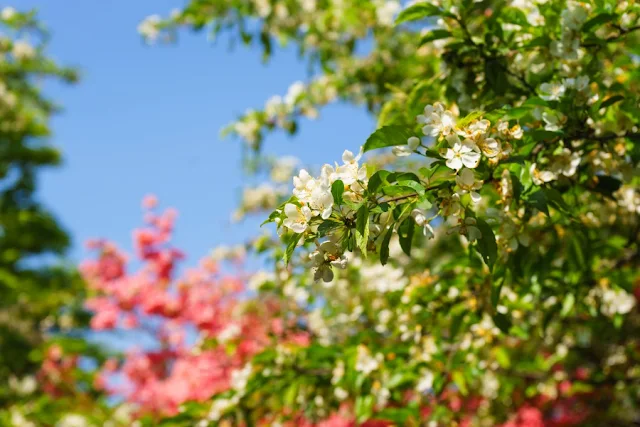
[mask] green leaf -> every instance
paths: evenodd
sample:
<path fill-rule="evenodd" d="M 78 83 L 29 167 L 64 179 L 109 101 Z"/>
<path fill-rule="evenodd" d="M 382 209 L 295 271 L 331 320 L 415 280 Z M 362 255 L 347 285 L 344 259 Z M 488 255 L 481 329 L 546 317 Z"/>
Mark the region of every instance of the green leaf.
<path fill-rule="evenodd" d="M 419 415 L 419 412 L 417 408 L 405 407 L 387 407 L 376 413 L 376 419 L 390 421 L 398 425 L 413 425 L 411 424 L 407 424 L 407 421 L 411 418 L 417 419 Z"/>
<path fill-rule="evenodd" d="M 482 235 L 482 236 L 477 242 L 476 248 L 491 271 L 497 259 L 497 245 L 495 236 L 490 226 L 483 220 L 479 218 L 476 218 L 476 224 Z"/>
<path fill-rule="evenodd" d="M 613 193 L 617 191 L 621 187 L 622 183 L 621 181 L 613 177 L 609 176 L 597 176 L 597 184 L 594 189 L 595 191 L 610 197 L 612 197 Z"/>
<path fill-rule="evenodd" d="M 344 184 L 342 180 L 336 180 L 332 185 L 331 192 L 334 200 L 334 204 L 338 206 L 342 204 L 343 198 L 344 188 Z"/>
<path fill-rule="evenodd" d="M 344 225 L 342 224 L 344 223 L 330 219 L 327 220 L 323 221 L 318 227 L 318 235 L 321 236 L 325 236 L 332 232 L 334 230 Z"/>
<path fill-rule="evenodd" d="M 366 152 L 376 149 L 393 146 L 406 145 L 409 138 L 414 136 L 413 132 L 409 129 L 407 127 L 395 125 L 390 125 L 377 129 L 374 133 L 370 135 L 363 147 L 363 151 Z"/>
<path fill-rule="evenodd" d="M 499 280 L 494 283 L 493 284 L 491 290 L 491 296 L 490 296 L 492 307 L 495 309 L 498 305 L 502 288 L 504 283 L 504 280 Z"/>
<path fill-rule="evenodd" d="M 468 312 L 464 311 L 454 316 L 451 322 L 449 339 L 452 340 L 455 338 L 459 331 L 461 326 L 462 326 L 462 322 L 467 313 Z"/>
<path fill-rule="evenodd" d="M 549 131 L 542 129 L 535 129 L 528 132 L 529 135 L 531 135 L 532 139 L 537 142 L 551 140 L 563 136 L 563 132 L 557 131 Z"/>
<path fill-rule="evenodd" d="M 387 182 L 387 178 L 391 173 L 385 170 L 379 170 L 372 175 L 369 180 L 368 185 L 368 190 L 370 194 L 375 194 L 376 190 L 380 187 L 381 184 Z"/>
<path fill-rule="evenodd" d="M 452 17 L 456 15 L 446 12 L 436 6 L 426 2 L 422 2 L 413 5 L 403 10 L 396 19 L 395 24 L 398 25 L 403 23 L 422 19 L 433 16 L 445 16 Z"/>
<path fill-rule="evenodd" d="M 528 200 L 527 199 L 528 204 L 542 212 L 546 215 L 550 216 L 548 208 L 547 201 L 545 194 L 542 190 L 539 190 L 529 195 Z"/>
<path fill-rule="evenodd" d="M 494 324 L 500 329 L 503 333 L 508 334 L 510 329 L 512 325 L 510 318 L 506 315 L 502 313 L 496 313 L 493 317 Z"/>
<path fill-rule="evenodd" d="M 510 172 L 512 184 L 513 192 L 513 196 L 516 202 L 518 202 L 519 201 L 524 188 L 522 184 L 517 176 L 514 172 Z"/>
<path fill-rule="evenodd" d="M 468 390 L 465 377 L 463 372 L 461 371 L 457 371 L 453 372 L 452 377 L 453 381 L 459 390 L 461 394 L 465 396 L 468 394 Z"/>
<path fill-rule="evenodd" d="M 544 46 L 548 46 L 551 42 L 551 40 L 548 34 L 543 35 L 535 38 L 525 45 L 523 47 L 526 49 L 530 49 L 536 47 Z"/>
<path fill-rule="evenodd" d="M 573 233 L 569 238 L 568 244 L 568 248 L 569 260 L 574 263 L 577 269 L 581 270 L 585 270 L 587 267 L 587 263 L 585 253 L 585 249 L 589 250 L 588 249 L 588 241 L 579 238 L 579 235 Z"/>
<path fill-rule="evenodd" d="M 416 190 L 413 187 L 404 185 L 389 185 L 382 188 L 381 190 L 384 195 L 391 196 L 416 194 Z"/>
<path fill-rule="evenodd" d="M 575 302 L 575 296 L 572 294 L 567 294 L 563 301 L 562 308 L 560 313 L 561 317 L 566 317 L 571 311 L 574 306 Z"/>
<path fill-rule="evenodd" d="M 485 61 L 485 67 L 484 67 L 486 82 L 496 95 L 504 94 L 508 86 L 508 80 L 507 75 L 505 72 L 505 66 L 500 59 L 490 59 Z"/>
<path fill-rule="evenodd" d="M 531 105 L 532 106 L 537 106 L 548 107 L 549 105 L 550 104 L 546 101 L 538 97 L 531 97 L 526 100 L 522 105 L 525 106 Z"/>
<path fill-rule="evenodd" d="M 301 233 L 295 233 L 293 234 L 292 234 L 287 244 L 287 245 L 284 256 L 284 261 L 287 266 L 293 253 L 302 235 Z"/>
<path fill-rule="evenodd" d="M 421 182 L 420 178 L 415 174 L 411 172 L 404 172 L 400 173 L 394 173 L 389 177 L 389 181 L 392 182 L 392 180 L 400 183 L 400 181 L 413 181 L 419 183 Z"/>
<path fill-rule="evenodd" d="M 474 120 L 478 119 L 483 116 L 486 112 L 479 110 L 481 111 L 473 111 L 463 118 L 457 121 L 457 127 L 462 128 L 468 125 L 474 121 Z"/>
<path fill-rule="evenodd" d="M 402 249 L 409 257 L 410 255 L 415 227 L 415 223 L 412 217 L 408 216 L 401 224 L 399 228 L 398 227 L 399 242 Z"/>
<path fill-rule="evenodd" d="M 370 418 L 373 412 L 374 398 L 371 394 L 366 396 L 357 396 L 355 403 L 355 411 L 358 423 L 364 422 Z"/>
<path fill-rule="evenodd" d="M 423 195 L 425 192 L 425 187 L 419 183 L 414 181 L 411 181 L 405 180 L 403 181 L 398 181 L 397 185 L 403 187 L 408 187 L 412 189 L 420 195 Z"/>
<path fill-rule="evenodd" d="M 393 234 L 393 228 L 391 225 L 387 231 L 384 236 L 381 244 L 380 251 L 380 260 L 382 265 L 386 265 L 388 261 L 389 255 L 389 248 L 390 240 Z"/>
<path fill-rule="evenodd" d="M 617 14 L 606 13 L 602 13 L 584 23 L 581 30 L 585 33 L 602 25 L 612 21 L 617 18 Z"/>
<path fill-rule="evenodd" d="M 542 190 L 549 204 L 553 205 L 557 209 L 566 213 L 570 213 L 570 209 L 568 205 L 563 198 L 560 192 L 554 188 L 548 187 L 543 187 Z"/>
<path fill-rule="evenodd" d="M 367 247 L 369 235 L 369 211 L 367 205 L 363 204 L 357 211 L 356 228 L 355 237 L 356 235 L 356 244 L 362 253 L 365 258 L 367 257 Z"/>
<path fill-rule="evenodd" d="M 599 107 L 599 109 L 606 108 L 614 104 L 623 100 L 625 96 L 619 95 L 613 95 L 602 101 Z"/>
<path fill-rule="evenodd" d="M 419 45 L 423 45 L 432 41 L 433 41 L 450 37 L 452 34 L 450 31 L 442 29 L 436 29 L 425 34 L 420 41 Z"/>
<path fill-rule="evenodd" d="M 298 388 L 299 384 L 297 382 L 293 382 L 286 390 L 284 394 L 284 402 L 287 407 L 291 408 L 295 404 L 295 400 L 298 394 Z"/>
<path fill-rule="evenodd" d="M 389 380 L 385 386 L 390 389 L 394 389 L 399 387 L 405 384 L 413 382 L 415 379 L 415 373 L 408 371 L 402 372 L 396 372 Z"/>
<path fill-rule="evenodd" d="M 425 197 L 420 200 L 416 206 L 418 208 L 425 210 L 425 211 L 431 209 L 432 205 L 431 201 L 430 201 Z"/>
<path fill-rule="evenodd" d="M 496 360 L 502 368 L 507 369 L 509 369 L 511 365 L 509 354 L 505 348 L 503 347 L 496 347 L 494 353 Z"/>
<path fill-rule="evenodd" d="M 501 22 L 516 24 L 520 26 L 530 26 L 529 22 L 528 22 L 526 14 L 521 10 L 517 8 L 513 7 L 506 7 L 501 10 Z"/>
<path fill-rule="evenodd" d="M 507 110 L 506 109 L 506 113 L 503 117 L 508 120 L 513 119 L 519 119 L 523 117 L 527 114 L 532 110 L 533 106 L 530 107 L 526 106 L 520 106 L 522 107 L 517 107 Z"/>

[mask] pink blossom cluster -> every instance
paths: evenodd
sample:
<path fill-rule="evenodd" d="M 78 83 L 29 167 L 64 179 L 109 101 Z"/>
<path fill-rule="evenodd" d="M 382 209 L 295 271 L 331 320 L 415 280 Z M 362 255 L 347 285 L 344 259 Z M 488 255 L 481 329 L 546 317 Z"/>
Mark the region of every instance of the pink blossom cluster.
<path fill-rule="evenodd" d="M 198 266 L 178 274 L 178 265 L 185 255 L 170 244 L 177 212 L 170 210 L 157 214 L 152 211 L 157 201 L 148 197 L 143 204 L 147 212 L 145 216 L 146 226 L 133 232 L 136 259 L 140 266 L 136 271 L 130 272 L 131 266 L 128 257 L 109 241 L 97 240 L 88 243 L 89 248 L 97 253 L 97 258 L 82 263 L 81 271 L 92 293 L 85 306 L 93 313 L 91 328 L 97 331 L 120 329 L 132 330 L 137 334 L 150 334 L 156 344 L 152 350 L 137 348 L 128 351 L 123 361 L 110 360 L 103 366 L 96 385 L 139 406 L 140 412 L 167 415 L 175 414 L 185 401 L 205 401 L 215 394 L 229 389 L 231 372 L 242 367 L 250 358 L 275 340 L 294 340 L 300 344 L 306 344 L 307 336 L 288 332 L 288 328 L 278 316 L 279 306 L 275 299 L 248 300 L 244 298 L 245 288 L 242 274 L 224 275 L 211 259 L 203 259 Z M 203 346 L 194 343 L 196 337 L 207 345 Z M 112 381 L 120 376 L 125 381 Z"/>

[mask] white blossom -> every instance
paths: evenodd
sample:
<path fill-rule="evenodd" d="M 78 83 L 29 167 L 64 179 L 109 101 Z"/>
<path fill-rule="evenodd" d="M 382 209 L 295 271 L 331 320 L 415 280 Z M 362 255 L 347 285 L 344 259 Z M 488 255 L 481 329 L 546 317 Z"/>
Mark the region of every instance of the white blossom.
<path fill-rule="evenodd" d="M 464 194 L 469 193 L 473 202 L 478 203 L 481 199 L 481 195 L 476 191 L 482 188 L 483 182 L 476 180 L 474 172 L 470 169 L 464 169 L 461 170 L 459 174 L 456 177 L 456 182 L 459 188 L 459 194 Z"/>
<path fill-rule="evenodd" d="M 35 49 L 29 42 L 22 40 L 13 42 L 12 52 L 13 56 L 18 60 L 22 61 L 31 59 L 35 57 L 36 53 Z"/>
<path fill-rule="evenodd" d="M 214 400 L 208 413 L 207 418 L 210 421 L 218 421 L 222 416 L 225 412 L 237 404 L 237 398 L 225 399 L 227 398 L 221 398 Z"/>
<path fill-rule="evenodd" d="M 303 233 L 307 229 L 309 220 L 313 217 L 310 209 L 306 206 L 299 207 L 291 203 L 287 203 L 284 208 L 284 211 L 287 217 L 283 222 L 284 226 L 289 228 L 296 233 Z"/>
<path fill-rule="evenodd" d="M 445 110 L 443 105 L 439 103 L 425 106 L 424 110 L 424 114 L 417 117 L 418 122 L 424 125 L 422 130 L 425 135 L 435 137 L 450 135 L 454 130 L 456 121 L 452 112 Z"/>
<path fill-rule="evenodd" d="M 471 139 L 482 138 L 487 134 L 490 128 L 490 122 L 485 119 L 480 120 L 476 120 L 470 124 L 465 129 L 461 129 L 457 131 L 458 135 Z"/>
<path fill-rule="evenodd" d="M 334 276 L 332 267 L 336 267 L 342 269 L 346 268 L 347 260 L 342 251 L 341 247 L 337 244 L 331 241 L 326 241 L 319 245 L 317 250 L 310 254 L 310 257 L 313 262 L 314 274 L 314 280 L 318 280 L 322 278 L 324 282 L 328 282 L 332 281 Z"/>
<path fill-rule="evenodd" d="M 464 166 L 468 168 L 476 168 L 478 165 L 481 157 L 479 148 L 472 140 L 467 139 L 460 143 L 460 138 L 456 135 L 451 135 L 446 138 L 451 147 L 447 149 L 444 155 L 446 166 L 457 171 Z"/>
<path fill-rule="evenodd" d="M 476 218 L 468 217 L 463 220 L 461 219 L 458 220 L 458 225 L 451 228 L 448 232 L 448 234 L 457 233 L 461 235 L 465 235 L 469 241 L 471 243 L 481 238 L 482 234 L 480 230 L 476 227 Z"/>
<path fill-rule="evenodd" d="M 311 194 L 318 184 L 316 180 L 304 169 L 300 170 L 298 177 L 294 175 L 293 180 L 294 187 L 293 192 L 294 196 L 299 200 L 304 203 L 309 203 L 311 196 Z"/>
<path fill-rule="evenodd" d="M 433 372 L 429 370 L 423 371 L 419 380 L 416 386 L 416 391 L 419 393 L 424 394 L 432 389 L 434 380 L 434 376 Z"/>
<path fill-rule="evenodd" d="M 542 113 L 542 118 L 545 123 L 545 130 L 550 131 L 558 131 L 561 129 L 561 125 L 564 119 L 564 117 L 559 113 L 555 111 L 546 111 Z"/>
<path fill-rule="evenodd" d="M 396 146 L 395 145 L 392 149 L 393 154 L 399 157 L 408 156 L 417 150 L 420 145 L 420 139 L 414 136 L 408 138 L 406 145 Z"/>
<path fill-rule="evenodd" d="M 336 398 L 340 401 L 342 401 L 348 398 L 348 392 L 344 389 L 340 387 L 336 387 L 334 390 L 334 394 Z"/>
<path fill-rule="evenodd" d="M 328 219 L 331 214 L 334 201 L 333 196 L 331 192 L 331 188 L 323 184 L 315 187 L 311 193 L 309 202 L 309 206 L 312 210 L 312 215 L 316 216 L 320 215 L 322 219 Z"/>
<path fill-rule="evenodd" d="M 511 137 L 515 139 L 521 139 L 524 133 L 522 129 L 519 124 L 517 124 L 510 128 L 507 121 L 500 121 L 497 126 L 497 130 L 503 135 L 507 137 Z"/>
<path fill-rule="evenodd" d="M 635 307 L 635 297 L 622 289 L 606 289 L 601 292 L 602 303 L 601 308 L 602 313 L 609 317 L 612 317 L 617 314 L 625 314 L 630 312 Z"/>
<path fill-rule="evenodd" d="M 461 212 L 462 207 L 460 203 L 460 196 L 455 193 L 454 194 L 447 196 L 443 198 L 440 204 L 440 208 L 443 216 L 457 215 Z"/>
<path fill-rule="evenodd" d="M 219 332 L 216 338 L 219 342 L 223 344 L 234 339 L 239 336 L 242 331 L 240 327 L 236 323 L 232 323 L 227 325 L 223 330 Z"/>
<path fill-rule="evenodd" d="M 640 214 L 640 195 L 634 187 L 628 185 L 624 185 L 619 188 L 614 194 L 618 202 L 618 205 L 630 212 Z"/>
<path fill-rule="evenodd" d="M 84 416 L 77 414 L 67 414 L 60 419 L 55 425 L 55 427 L 89 427 L 90 425 L 88 421 Z"/>
<path fill-rule="evenodd" d="M 416 223 L 419 227 L 423 227 L 423 235 L 429 239 L 433 239 L 435 235 L 433 227 L 429 223 L 426 217 L 426 213 L 423 209 L 416 208 L 410 213 Z"/>
<path fill-rule="evenodd" d="M 377 358 L 372 356 L 368 349 L 364 345 L 360 345 L 357 349 L 357 357 L 355 367 L 356 372 L 361 372 L 368 375 L 379 368 L 380 364 Z"/>
<path fill-rule="evenodd" d="M 401 8 L 400 2 L 396 0 L 383 0 L 381 5 L 376 7 L 376 15 L 378 23 L 383 26 L 392 26 L 394 23 L 395 17 Z"/>
<path fill-rule="evenodd" d="M 562 12 L 561 17 L 561 21 L 563 26 L 570 30 L 579 31 L 586 20 L 588 16 L 588 12 L 580 3 L 572 1 L 567 2 L 567 8 Z"/>
<path fill-rule="evenodd" d="M 568 148 L 564 148 L 560 154 L 554 156 L 553 161 L 551 168 L 554 174 L 559 175 L 563 175 L 567 177 L 573 176 L 576 172 L 579 165 L 581 161 L 581 155 L 577 152 L 571 152 Z"/>
<path fill-rule="evenodd" d="M 580 76 L 576 78 L 568 78 L 564 79 L 563 84 L 567 89 L 574 89 L 580 92 L 586 92 L 589 87 L 589 76 Z"/>
<path fill-rule="evenodd" d="M 290 106 L 293 106 L 301 95 L 305 92 L 305 87 L 304 83 L 300 81 L 295 81 L 289 88 L 287 93 L 284 98 L 284 103 Z"/>
<path fill-rule="evenodd" d="M 549 101 L 556 101 L 560 99 L 564 95 L 566 91 L 566 87 L 561 83 L 542 83 L 539 88 L 540 98 Z"/>
<path fill-rule="evenodd" d="M 558 178 L 555 173 L 551 171 L 547 170 L 540 171 L 537 167 L 537 163 L 533 163 L 530 167 L 529 171 L 532 179 L 533 183 L 537 185 L 541 185 L 544 183 L 550 182 Z"/>
<path fill-rule="evenodd" d="M 161 21 L 161 17 L 157 15 L 151 15 L 146 18 L 139 24 L 137 29 L 140 34 L 146 39 L 152 42 L 156 40 L 160 32 L 159 25 Z"/>
<path fill-rule="evenodd" d="M 0 15 L 1 19 L 7 21 L 12 19 L 17 13 L 16 9 L 12 8 L 14 7 L 6 6 L 8 7 L 4 7 L 0 13 Z"/>
<path fill-rule="evenodd" d="M 248 362 L 243 368 L 234 370 L 231 373 L 230 384 L 232 389 L 242 394 L 245 390 L 249 379 L 252 373 L 252 365 Z"/>

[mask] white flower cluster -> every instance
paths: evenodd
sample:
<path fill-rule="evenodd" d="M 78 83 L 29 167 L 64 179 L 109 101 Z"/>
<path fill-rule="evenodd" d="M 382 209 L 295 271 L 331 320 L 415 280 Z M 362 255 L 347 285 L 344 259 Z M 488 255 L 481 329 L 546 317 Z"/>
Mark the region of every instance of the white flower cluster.
<path fill-rule="evenodd" d="M 529 171 L 534 184 L 539 185 L 556 180 L 561 176 L 570 177 L 576 174 L 577 169 L 581 162 L 581 152 L 572 151 L 567 148 L 563 148 L 556 155 L 552 156 L 548 169 L 540 170 L 537 163 L 532 164 Z"/>
<path fill-rule="evenodd" d="M 55 427 L 90 427 L 90 422 L 83 415 L 77 414 L 67 414 L 58 421 L 55 425 Z"/>
<path fill-rule="evenodd" d="M 156 41 L 160 33 L 160 29 L 159 25 L 161 21 L 161 17 L 158 15 L 152 15 L 147 17 L 139 24 L 137 29 L 139 34 L 143 36 L 145 40 L 151 43 Z"/>
<path fill-rule="evenodd" d="M 324 282 L 329 282 L 333 280 L 334 275 L 332 267 L 336 267 L 342 269 L 346 268 L 347 260 L 342 251 L 341 247 L 337 244 L 331 241 L 325 241 L 319 245 L 317 250 L 310 254 L 310 257 L 313 263 L 314 273 L 314 280 L 318 280 L 322 278 Z"/>
<path fill-rule="evenodd" d="M 366 166 L 359 166 L 359 161 L 362 155 L 362 151 L 355 157 L 351 151 L 346 150 L 342 155 L 343 165 L 333 167 L 326 163 L 322 168 L 320 177 L 314 178 L 304 169 L 300 171 L 299 175 L 293 178 L 294 188 L 293 193 L 301 206 L 291 203 L 287 203 L 284 208 L 286 218 L 283 222 L 284 226 L 297 233 L 304 233 L 309 227 L 309 223 L 312 218 L 319 217 L 323 219 L 329 218 L 333 209 L 334 201 L 331 189 L 334 182 L 341 179 L 345 189 L 343 196 L 345 200 L 357 201 L 361 199 L 368 182 Z"/>
<path fill-rule="evenodd" d="M 13 43 L 12 50 L 12 54 L 14 58 L 18 61 L 27 61 L 34 58 L 36 55 L 36 50 L 28 41 L 24 40 L 18 40 Z"/>
<path fill-rule="evenodd" d="M 236 262 L 241 261 L 245 258 L 246 254 L 246 250 L 244 245 L 227 246 L 222 245 L 217 247 L 213 249 L 210 255 L 211 259 L 215 262 L 230 261 Z"/>
<path fill-rule="evenodd" d="M 393 26 L 397 14 L 401 8 L 400 2 L 396 0 L 378 0 L 375 2 L 376 10 L 376 17 L 379 24 L 383 26 Z"/>
<path fill-rule="evenodd" d="M 404 289 L 408 285 L 408 280 L 404 271 L 391 265 L 383 266 L 379 264 L 361 263 L 359 270 L 361 281 L 367 290 L 378 293 L 383 293 L 399 291 Z"/>
<path fill-rule="evenodd" d="M 587 301 L 591 303 L 599 299 L 600 303 L 600 310 L 606 317 L 613 317 L 617 314 L 623 315 L 629 313 L 635 306 L 636 302 L 635 297 L 624 290 L 618 288 L 614 289 L 602 286 L 591 289 L 587 297 Z"/>
<path fill-rule="evenodd" d="M 286 194 L 286 188 L 277 188 L 269 183 L 263 183 L 256 187 L 248 187 L 243 190 L 242 198 L 239 209 L 234 212 L 233 219 L 237 221 L 242 219 L 247 213 L 253 213 L 261 211 L 274 209 L 278 204 L 278 198 Z"/>
<path fill-rule="evenodd" d="M 544 0 L 540 1 L 532 0 L 512 0 L 511 7 L 513 7 L 522 10 L 526 14 L 528 23 L 533 26 L 545 26 L 545 19 L 538 9 L 537 4 L 544 3 Z M 520 29 L 520 26 L 517 26 L 517 29 Z M 514 24 L 509 24 L 513 27 Z M 506 24 L 503 24 L 503 28 Z"/>
<path fill-rule="evenodd" d="M 417 122 L 423 125 L 422 131 L 425 136 L 433 137 L 437 140 L 444 138 L 449 146 L 442 153 L 448 167 L 456 171 L 466 168 L 473 169 L 477 167 L 483 154 L 492 162 L 496 162 L 510 154 L 511 146 L 506 142 L 501 142 L 491 135 L 492 131 L 491 124 L 487 119 L 475 120 L 463 128 L 456 126 L 456 117 L 452 111 L 446 110 L 440 102 L 424 107 L 424 114 L 417 116 Z M 505 139 L 521 139 L 523 134 L 522 129 L 517 125 L 510 129 L 507 122 L 500 122 L 497 126 L 498 134 Z M 406 146 L 395 147 L 393 151 L 397 156 L 406 156 L 417 150 L 421 145 L 420 139 L 416 137 L 409 137 Z M 468 172 L 464 178 L 467 183 L 473 186 L 469 181 L 470 177 Z"/>
<path fill-rule="evenodd" d="M 523 138 L 523 130 L 519 125 L 509 126 L 509 122 L 499 121 L 494 128 L 487 119 L 476 119 L 463 126 L 457 124 L 456 115 L 439 103 L 424 107 L 424 113 L 416 118 L 418 122 L 423 125 L 422 131 L 425 136 L 433 138 L 437 141 L 445 140 L 448 147 L 441 150 L 446 166 L 456 172 L 455 181 L 456 185 L 454 193 L 444 188 L 438 194 L 440 201 L 440 211 L 443 216 L 458 216 L 462 211 L 461 196 L 469 194 L 472 202 L 478 204 L 481 200 L 480 191 L 484 182 L 477 179 L 474 169 L 478 167 L 483 155 L 491 163 L 496 163 L 510 155 L 512 148 L 509 141 Z M 449 234 L 456 232 L 466 236 L 471 242 L 482 237 L 473 217 L 458 221 L 458 225 L 449 230 Z M 418 151 L 422 144 L 418 137 L 410 137 L 406 145 L 394 147 L 393 152 L 396 156 L 406 156 Z M 424 210 L 414 209 L 411 214 L 415 220 L 417 225 L 423 228 L 425 236 L 432 238 L 434 233 Z"/>
<path fill-rule="evenodd" d="M 383 358 L 381 354 L 378 354 L 374 356 L 371 353 L 364 345 L 360 345 L 357 349 L 357 355 L 356 359 L 355 370 L 364 374 L 368 376 L 374 371 L 380 368 L 381 362 Z"/>
<path fill-rule="evenodd" d="M 632 186 L 628 185 L 622 185 L 614 194 L 618 202 L 618 205 L 630 213 L 640 215 L 640 194 L 637 189 Z"/>
<path fill-rule="evenodd" d="M 297 104 L 305 92 L 306 91 L 306 87 L 304 83 L 300 81 L 295 81 L 289 88 L 285 96 L 274 95 L 266 101 L 264 110 L 268 120 L 273 121 L 281 127 L 286 127 L 287 121 L 289 116 L 294 110 Z"/>
<path fill-rule="evenodd" d="M 583 4 L 573 1 L 569 1 L 566 8 L 561 15 L 562 34 L 560 40 L 553 41 L 551 44 L 551 51 L 552 55 L 565 60 L 577 60 L 583 55 L 583 51 L 580 47 L 580 31 L 588 16 L 588 12 Z"/>
<path fill-rule="evenodd" d="M 17 12 L 15 8 L 8 6 L 3 8 L 0 12 L 0 18 L 4 21 L 9 21 L 13 19 L 17 14 Z"/>
<path fill-rule="evenodd" d="M 549 101 L 558 101 L 566 94 L 567 90 L 574 89 L 579 93 L 584 94 L 588 94 L 589 84 L 589 78 L 586 76 L 579 76 L 575 78 L 565 78 L 562 82 L 548 83 L 542 83 L 539 88 L 540 98 Z"/>

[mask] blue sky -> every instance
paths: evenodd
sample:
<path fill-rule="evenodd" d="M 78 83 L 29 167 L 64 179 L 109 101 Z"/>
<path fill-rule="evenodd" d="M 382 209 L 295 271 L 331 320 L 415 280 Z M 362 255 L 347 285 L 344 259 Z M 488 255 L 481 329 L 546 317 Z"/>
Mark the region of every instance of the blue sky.
<path fill-rule="evenodd" d="M 19 0 L 13 4 L 19 9 L 37 8 L 53 37 L 49 51 L 59 62 L 79 67 L 83 80 L 76 86 L 46 84 L 46 92 L 64 107 L 64 112 L 53 120 L 53 144 L 62 150 L 65 161 L 64 166 L 41 174 L 39 196 L 57 215 L 72 235 L 74 244 L 70 257 L 77 261 L 84 255 L 83 242 L 91 237 L 107 237 L 130 250 L 132 228 L 141 223 L 140 201 L 146 193 L 157 193 L 162 205 L 175 207 L 180 211 L 175 242 L 195 261 L 217 244 L 240 243 L 257 231 L 258 219 L 241 224 L 232 224 L 229 218 L 238 201 L 242 184 L 248 182 L 242 171 L 240 141 L 219 138 L 220 129 L 249 107 L 261 107 L 270 95 L 284 93 L 292 81 L 308 79 L 305 65 L 299 62 L 293 50 L 278 50 L 270 63 L 263 66 L 258 49 L 239 47 L 230 52 L 226 43 L 211 44 L 204 33 L 182 32 L 176 45 L 146 46 L 135 31 L 139 21 L 154 12 L 164 15 L 184 2 L 165 0 L 66 0 L 62 2 L 47 0 Z M 295 139 L 280 133 L 270 135 L 265 144 L 267 152 L 300 157 L 308 165 L 337 161 L 345 148 L 356 151 L 373 129 L 373 122 L 362 109 L 335 104 L 323 110 L 318 121 L 304 121 Z"/>

